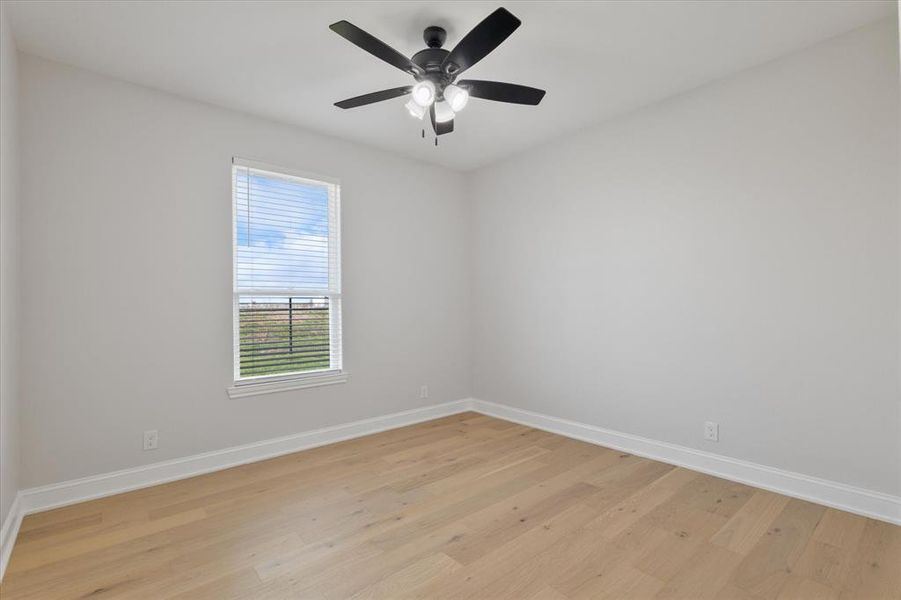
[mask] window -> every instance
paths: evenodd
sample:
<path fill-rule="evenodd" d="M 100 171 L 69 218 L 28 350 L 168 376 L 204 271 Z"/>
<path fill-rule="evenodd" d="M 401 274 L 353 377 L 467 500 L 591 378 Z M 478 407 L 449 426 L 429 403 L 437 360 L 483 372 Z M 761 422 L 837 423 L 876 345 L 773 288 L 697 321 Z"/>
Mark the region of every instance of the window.
<path fill-rule="evenodd" d="M 233 165 L 234 351 L 235 385 L 229 390 L 232 396 L 342 382 L 341 307 L 339 224 L 339 187 L 337 182 L 315 179 L 235 158 Z M 248 384 L 259 384 L 254 392 Z"/>

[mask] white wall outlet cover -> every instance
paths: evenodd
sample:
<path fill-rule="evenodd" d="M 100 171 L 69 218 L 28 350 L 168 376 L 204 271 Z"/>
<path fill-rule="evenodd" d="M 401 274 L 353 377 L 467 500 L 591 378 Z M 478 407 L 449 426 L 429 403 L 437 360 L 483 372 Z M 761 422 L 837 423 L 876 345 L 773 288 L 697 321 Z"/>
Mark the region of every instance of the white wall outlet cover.
<path fill-rule="evenodd" d="M 428 386 L 426 385 L 422 385 L 420 389 L 420 399 L 426 399 L 429 397 L 429 393 Z"/>
<path fill-rule="evenodd" d="M 143 435 L 143 450 L 152 450 L 158 448 L 158 430 L 146 430 Z"/>
<path fill-rule="evenodd" d="M 704 423 L 704 439 L 711 441 L 718 441 L 718 424 L 709 420 Z"/>

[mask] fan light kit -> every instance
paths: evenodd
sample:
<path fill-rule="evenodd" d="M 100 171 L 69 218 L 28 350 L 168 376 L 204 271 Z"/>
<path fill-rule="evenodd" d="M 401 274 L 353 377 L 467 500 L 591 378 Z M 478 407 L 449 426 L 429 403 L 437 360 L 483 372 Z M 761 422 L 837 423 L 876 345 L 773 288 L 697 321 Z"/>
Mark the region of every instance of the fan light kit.
<path fill-rule="evenodd" d="M 446 123 L 452 121 L 454 117 L 454 112 L 446 101 L 442 101 L 435 104 L 435 119 L 437 123 Z"/>
<path fill-rule="evenodd" d="M 431 80 L 423 80 L 415 85 L 412 90 L 412 98 L 415 103 L 423 107 L 428 107 L 435 101 L 436 95 L 436 86 Z"/>
<path fill-rule="evenodd" d="M 424 116 L 428 110 L 426 106 L 421 105 L 415 102 L 416 101 L 412 99 L 406 103 L 405 106 L 408 110 L 411 116 L 421 120 Z"/>
<path fill-rule="evenodd" d="M 471 97 L 508 103 L 531 105 L 538 105 L 545 94 L 544 90 L 508 83 L 478 80 L 457 80 L 458 76 L 481 60 L 498 46 L 518 28 L 522 22 L 504 8 L 499 8 L 473 28 L 450 52 L 442 48 L 446 38 L 446 30 L 432 25 L 424 30 L 423 37 L 427 47 L 408 58 L 365 31 L 346 21 L 340 21 L 329 26 L 332 30 L 365 51 L 413 76 L 416 81 L 414 85 L 389 89 L 371 93 L 338 102 L 334 105 L 345 110 L 407 95 L 411 96 L 405 107 L 412 117 L 422 120 L 428 111 L 436 137 L 453 131 L 455 114 L 463 110 Z"/>
<path fill-rule="evenodd" d="M 445 87 L 444 95 L 450 106 L 453 111 L 458 112 L 464 108 L 468 102 L 469 94 L 466 90 L 453 84 L 450 84 Z"/>

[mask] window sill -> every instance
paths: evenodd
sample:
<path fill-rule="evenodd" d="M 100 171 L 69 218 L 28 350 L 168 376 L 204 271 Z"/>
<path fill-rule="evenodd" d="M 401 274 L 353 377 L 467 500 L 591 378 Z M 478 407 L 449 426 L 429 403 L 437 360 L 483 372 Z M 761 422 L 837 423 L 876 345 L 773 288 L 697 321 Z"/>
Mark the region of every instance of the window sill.
<path fill-rule="evenodd" d="M 347 381 L 348 375 L 345 371 L 328 371 L 320 373 L 273 380 L 247 381 L 236 382 L 227 388 L 228 395 L 232 398 L 236 398 L 295 390 L 299 389 L 322 386 L 343 383 Z"/>

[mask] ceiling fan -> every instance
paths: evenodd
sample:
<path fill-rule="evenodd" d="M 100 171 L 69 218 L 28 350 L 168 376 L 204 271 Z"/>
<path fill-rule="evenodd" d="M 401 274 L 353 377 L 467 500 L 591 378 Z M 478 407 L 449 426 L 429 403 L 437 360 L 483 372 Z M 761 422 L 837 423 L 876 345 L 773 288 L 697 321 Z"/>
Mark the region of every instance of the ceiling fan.
<path fill-rule="evenodd" d="M 405 106 L 412 116 L 422 120 L 428 111 L 434 133 L 438 136 L 454 131 L 454 115 L 465 107 L 470 97 L 524 105 L 538 105 L 545 94 L 544 90 L 508 83 L 478 80 L 457 80 L 458 76 L 478 62 L 497 47 L 519 27 L 521 21 L 504 8 L 499 8 L 474 27 L 451 51 L 442 48 L 446 38 L 446 30 L 433 25 L 424 29 L 423 38 L 428 47 L 408 58 L 367 32 L 344 20 L 331 24 L 330 29 L 367 52 L 413 76 L 416 84 L 378 91 L 336 102 L 335 106 L 345 110 L 410 94 L 411 98 Z"/>

